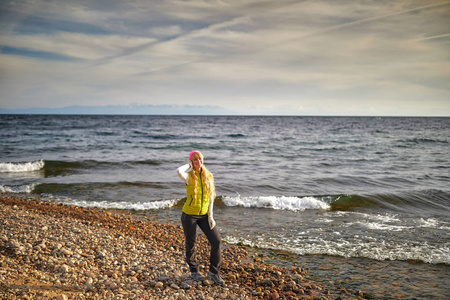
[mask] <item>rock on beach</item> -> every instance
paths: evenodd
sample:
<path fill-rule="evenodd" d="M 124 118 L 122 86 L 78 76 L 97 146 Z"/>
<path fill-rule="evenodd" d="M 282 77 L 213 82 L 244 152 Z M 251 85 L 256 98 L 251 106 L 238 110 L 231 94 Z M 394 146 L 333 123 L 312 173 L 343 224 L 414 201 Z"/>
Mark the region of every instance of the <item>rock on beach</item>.
<path fill-rule="evenodd" d="M 249 247 L 224 244 L 222 274 L 226 284 L 222 287 L 206 280 L 199 282 L 191 280 L 184 258 L 184 237 L 181 226 L 145 221 L 124 212 L 106 211 L 51 203 L 35 198 L 24 199 L 17 196 L 0 195 L 0 299 L 192 299 L 311 299 L 363 299 L 363 293 L 341 293 L 338 287 L 324 287 L 306 279 L 306 272 L 300 268 L 284 268 L 268 264 Z M 198 242 L 198 258 L 202 265 L 202 273 L 206 274 L 209 263 L 209 244 L 202 234 Z"/>

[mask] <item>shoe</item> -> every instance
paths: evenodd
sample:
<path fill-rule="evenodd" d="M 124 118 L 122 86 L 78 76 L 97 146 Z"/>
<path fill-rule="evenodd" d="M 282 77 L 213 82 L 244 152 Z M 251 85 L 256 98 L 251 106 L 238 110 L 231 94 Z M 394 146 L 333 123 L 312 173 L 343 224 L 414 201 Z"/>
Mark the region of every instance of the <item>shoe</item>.
<path fill-rule="evenodd" d="M 191 279 L 192 279 L 196 281 L 202 281 L 204 278 L 201 274 L 197 272 L 194 272 L 190 274 Z"/>
<path fill-rule="evenodd" d="M 223 285 L 225 284 L 223 280 L 221 278 L 219 274 L 215 274 L 211 272 L 208 272 L 207 277 L 213 281 L 215 283 L 219 285 Z"/>

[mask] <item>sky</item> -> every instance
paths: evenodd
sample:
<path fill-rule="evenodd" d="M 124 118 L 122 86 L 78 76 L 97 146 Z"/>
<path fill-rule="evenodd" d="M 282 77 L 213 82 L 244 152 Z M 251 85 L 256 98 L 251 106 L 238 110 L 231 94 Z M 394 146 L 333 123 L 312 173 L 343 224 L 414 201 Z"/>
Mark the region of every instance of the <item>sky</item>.
<path fill-rule="evenodd" d="M 177 111 L 202 114 L 210 109 L 215 114 L 278 115 L 450 116 L 450 1 L 430 0 L 325 0 L 303 1 L 281 0 L 194 0 L 190 1 L 138 0 L 72 0 L 68 1 L 26 0 L 4 1 L 0 2 L 0 110 L 38 108 L 57 109 L 76 106 L 80 109 L 106 107 L 158 108 L 161 113 Z"/>

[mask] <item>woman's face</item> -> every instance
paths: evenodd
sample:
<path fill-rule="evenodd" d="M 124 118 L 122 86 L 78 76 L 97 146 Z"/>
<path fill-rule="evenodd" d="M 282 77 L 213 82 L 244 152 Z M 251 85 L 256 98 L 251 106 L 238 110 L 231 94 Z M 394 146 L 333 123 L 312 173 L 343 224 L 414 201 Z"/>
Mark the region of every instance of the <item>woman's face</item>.
<path fill-rule="evenodd" d="M 192 158 L 192 162 L 194 170 L 196 171 L 200 171 L 203 165 L 203 163 L 202 159 L 200 155 L 194 154 Z"/>

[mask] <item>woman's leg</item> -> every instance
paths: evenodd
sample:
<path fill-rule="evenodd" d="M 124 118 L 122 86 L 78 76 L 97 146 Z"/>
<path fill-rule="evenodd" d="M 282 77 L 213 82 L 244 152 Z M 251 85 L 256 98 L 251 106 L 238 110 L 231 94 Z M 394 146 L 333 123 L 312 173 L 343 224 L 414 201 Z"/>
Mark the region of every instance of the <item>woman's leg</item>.
<path fill-rule="evenodd" d="M 211 246 L 210 257 L 210 264 L 209 271 L 215 274 L 219 274 L 222 262 L 221 247 L 221 237 L 216 225 L 211 231 L 208 221 L 207 215 L 201 218 L 198 222 L 199 226 L 206 236 Z"/>
<path fill-rule="evenodd" d="M 181 217 L 181 221 L 184 232 L 185 238 L 185 247 L 186 261 L 189 266 L 191 273 L 198 273 L 198 263 L 196 257 L 196 231 L 197 221 L 195 217 L 188 215 L 183 212 Z"/>

